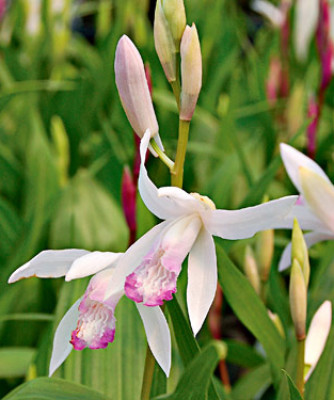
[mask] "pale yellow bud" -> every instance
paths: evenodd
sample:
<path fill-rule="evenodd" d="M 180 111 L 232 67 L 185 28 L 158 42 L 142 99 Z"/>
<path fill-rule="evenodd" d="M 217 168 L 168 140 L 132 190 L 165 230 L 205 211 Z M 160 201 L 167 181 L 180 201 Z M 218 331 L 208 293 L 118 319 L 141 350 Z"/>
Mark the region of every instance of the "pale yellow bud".
<path fill-rule="evenodd" d="M 244 263 L 244 269 L 246 276 L 248 279 L 250 283 L 258 295 L 260 295 L 261 285 L 260 278 L 256 261 L 254 255 L 254 254 L 250 246 L 247 246 L 246 249 Z"/>
<path fill-rule="evenodd" d="M 199 39 L 196 27 L 193 23 L 192 27 L 186 27 L 182 37 L 180 50 L 181 56 L 181 75 L 182 85 L 180 107 L 180 120 L 190 121 L 194 112 L 202 84 L 202 59 Z"/>
<path fill-rule="evenodd" d="M 274 324 L 276 328 L 282 337 L 285 338 L 285 334 L 283 325 L 280 318 L 277 314 L 274 313 L 269 310 L 268 309 L 268 314 L 270 318 Z"/>
<path fill-rule="evenodd" d="M 172 34 L 168 22 L 166 18 L 161 4 L 161 0 L 157 0 L 154 23 L 154 39 L 156 51 L 168 81 L 172 82 L 176 80 L 176 50 Z"/>
<path fill-rule="evenodd" d="M 294 219 L 293 229 L 292 234 L 292 241 L 291 256 L 292 260 L 297 259 L 300 266 L 301 266 L 305 281 L 306 288 L 308 286 L 310 273 L 310 266 L 309 262 L 307 246 L 305 242 L 303 234 L 299 226 L 297 219 Z"/>
<path fill-rule="evenodd" d="M 180 42 L 186 25 L 186 17 L 184 4 L 183 0 L 162 0 L 162 5 L 165 16 L 168 22 L 171 33 L 174 40 L 176 50 L 179 51 Z M 160 2 L 160 0 L 157 1 Z"/>
<path fill-rule="evenodd" d="M 305 333 L 307 302 L 307 290 L 304 275 L 301 267 L 296 257 L 292 262 L 292 266 L 291 270 L 290 281 L 289 293 L 290 307 L 291 314 L 295 329 L 297 339 L 301 340 L 305 339 Z"/>

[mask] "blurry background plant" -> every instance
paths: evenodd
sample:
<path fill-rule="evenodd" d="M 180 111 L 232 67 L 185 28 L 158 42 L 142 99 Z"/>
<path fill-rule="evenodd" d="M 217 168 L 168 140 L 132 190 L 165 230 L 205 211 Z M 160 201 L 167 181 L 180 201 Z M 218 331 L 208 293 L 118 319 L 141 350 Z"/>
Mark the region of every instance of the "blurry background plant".
<path fill-rule="evenodd" d="M 153 83 L 153 97 L 162 137 L 168 152 L 175 152 L 178 121 L 176 104 L 154 49 L 153 30 L 154 1 L 122 0 L 79 1 L 69 0 L 16 0 L 0 2 L 0 260 L 1 267 L 0 294 L 0 395 L 4 395 L 20 383 L 47 374 L 53 332 L 64 312 L 83 292 L 88 281 L 73 282 L 30 280 L 8 287 L 6 281 L 11 272 L 44 248 L 85 248 L 91 250 L 124 251 L 128 243 L 129 230 L 122 212 L 121 185 L 124 166 L 133 164 L 137 148 L 116 90 L 113 67 L 116 44 L 122 34 L 127 33 L 137 45 L 145 61 L 149 61 Z M 277 145 L 283 139 L 304 150 L 307 144 L 309 94 L 322 92 L 321 115 L 316 127 L 315 158 L 333 181 L 334 83 L 329 79 L 325 91 L 321 89 L 324 67 L 319 58 L 321 50 L 316 39 L 316 27 L 312 29 L 306 56 L 300 61 L 297 49 L 292 45 L 297 23 L 292 16 L 297 14 L 294 3 L 286 12 L 286 23 L 278 28 L 253 11 L 245 0 L 237 3 L 226 0 L 186 0 L 187 23 L 195 22 L 200 37 L 203 60 L 203 85 L 192 123 L 185 170 L 185 189 L 209 195 L 218 207 L 231 209 L 260 203 L 265 193 L 272 199 L 295 191 L 282 169 Z M 142 380 L 146 345 L 142 326 L 133 304 L 123 298 L 117 310 L 119 317 L 115 343 L 106 350 L 74 352 L 55 376 L 87 385 L 101 393 L 117 399 L 134 399 Z M 230 395 L 218 394 L 223 399 L 272 399 L 274 391 L 268 361 L 252 333 L 260 340 L 257 331 L 238 308 L 240 289 L 232 285 L 224 288 L 223 303 L 217 301 L 219 331 L 228 346 L 227 361 L 232 388 Z M 289 309 L 287 284 L 276 269 L 282 250 L 289 240 L 285 232 L 276 232 L 274 241 L 275 247 L 265 291 L 266 306 L 279 316 L 287 339 L 288 356 L 287 371 L 293 375 L 296 349 Z M 333 243 L 322 243 L 311 249 L 311 270 L 307 322 L 325 299 L 334 300 L 334 280 Z M 306 386 L 306 399 L 326 400 L 333 397 L 334 336 L 332 331 L 322 358 Z M 156 366 L 152 397 L 174 389 L 191 357 L 178 341 L 178 351 L 175 345 L 171 376 L 167 382 Z M 247 241 L 220 243 L 238 265 L 243 266 L 245 245 L 256 246 L 262 239 L 258 237 Z M 137 197 L 137 238 L 156 222 Z M 167 168 L 153 160 L 150 175 L 158 186 L 169 184 Z M 184 272 L 179 281 L 178 300 L 183 309 L 186 278 Z M 206 344 L 212 333 L 206 325 L 198 337 L 200 345 Z M 189 368 L 202 367 L 204 359 L 196 358 Z M 202 353 L 214 363 L 216 359 L 207 347 Z M 173 328 L 186 336 L 181 323 Z M 186 341 L 183 345 L 196 350 L 193 342 Z M 45 387 L 46 381 L 36 381 L 36 387 Z M 282 400 L 286 393 L 282 387 L 279 392 Z"/>

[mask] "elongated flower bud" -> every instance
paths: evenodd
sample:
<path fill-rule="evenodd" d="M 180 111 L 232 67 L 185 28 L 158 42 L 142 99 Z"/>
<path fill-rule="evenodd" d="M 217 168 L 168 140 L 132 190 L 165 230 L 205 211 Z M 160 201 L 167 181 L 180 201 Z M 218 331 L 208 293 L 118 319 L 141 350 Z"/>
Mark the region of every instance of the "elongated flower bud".
<path fill-rule="evenodd" d="M 305 333 L 307 302 L 307 291 L 305 283 L 304 275 L 301 267 L 296 257 L 293 261 L 291 271 L 289 293 L 290 306 L 291 314 L 295 329 L 297 339 L 302 341 L 305 337 Z"/>
<path fill-rule="evenodd" d="M 244 264 L 244 270 L 247 277 L 252 286 L 258 295 L 260 294 L 261 287 L 260 278 L 259 276 L 257 264 L 255 259 L 254 254 L 250 246 L 247 246 L 246 248 Z"/>
<path fill-rule="evenodd" d="M 278 314 L 271 312 L 268 308 L 268 314 L 270 318 L 274 324 L 280 335 L 284 338 L 285 338 L 285 334 L 283 325 L 279 316 L 278 315 Z"/>
<path fill-rule="evenodd" d="M 179 51 L 180 42 L 186 25 L 186 17 L 184 4 L 183 0 L 162 0 L 162 5 L 165 16 L 170 28 L 172 36 L 174 40 L 176 50 Z"/>
<path fill-rule="evenodd" d="M 306 288 L 307 288 L 309 280 L 310 272 L 310 266 L 309 262 L 307 246 L 305 242 L 303 234 L 299 226 L 297 219 L 295 219 L 294 222 L 292 234 L 292 247 L 291 252 L 292 262 L 295 258 L 301 267 L 303 274 L 305 282 Z"/>
<path fill-rule="evenodd" d="M 152 137 L 158 133 L 158 125 L 145 75 L 144 65 L 141 57 L 137 49 L 130 39 L 124 34 L 119 41 L 116 49 L 115 64 L 115 73 L 116 83 L 121 101 L 129 121 L 132 127 L 139 137 L 142 137 L 146 130 L 149 129 Z"/>
<path fill-rule="evenodd" d="M 202 61 L 200 45 L 196 27 L 193 23 L 192 27 L 187 26 L 182 37 L 180 50 L 181 56 L 181 73 L 182 85 L 180 109 L 180 120 L 190 121 L 194 112 L 199 94 L 201 89 L 202 81 Z"/>
<path fill-rule="evenodd" d="M 176 49 L 173 37 L 168 22 L 166 18 L 162 7 L 161 0 L 157 0 L 154 23 L 154 39 L 156 51 L 168 81 L 172 82 L 176 80 Z"/>

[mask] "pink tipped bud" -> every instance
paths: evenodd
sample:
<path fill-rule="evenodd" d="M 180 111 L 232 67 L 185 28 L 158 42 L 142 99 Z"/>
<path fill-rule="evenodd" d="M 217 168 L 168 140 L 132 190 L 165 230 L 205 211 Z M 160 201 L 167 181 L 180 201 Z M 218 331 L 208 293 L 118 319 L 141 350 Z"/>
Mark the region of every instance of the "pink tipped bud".
<path fill-rule="evenodd" d="M 272 57 L 270 61 L 268 78 L 266 84 L 266 92 L 268 101 L 272 106 L 275 105 L 280 93 L 279 92 L 282 72 L 282 68 L 280 60 L 276 57 Z"/>
<path fill-rule="evenodd" d="M 187 26 L 183 34 L 181 41 L 180 54 L 181 52 L 181 70 L 182 86 L 180 108 L 180 120 L 190 121 L 194 112 L 202 84 L 202 61 L 200 44 L 196 27 L 193 23 L 192 27 Z"/>
<path fill-rule="evenodd" d="M 115 64 L 115 73 L 116 83 L 123 107 L 130 123 L 132 127 L 139 137 L 142 137 L 148 128 L 151 133 L 151 137 L 155 136 L 158 132 L 158 125 L 151 98 L 145 74 L 144 64 L 140 55 L 137 49 L 130 39 L 124 34 L 119 41 L 116 49 Z"/>

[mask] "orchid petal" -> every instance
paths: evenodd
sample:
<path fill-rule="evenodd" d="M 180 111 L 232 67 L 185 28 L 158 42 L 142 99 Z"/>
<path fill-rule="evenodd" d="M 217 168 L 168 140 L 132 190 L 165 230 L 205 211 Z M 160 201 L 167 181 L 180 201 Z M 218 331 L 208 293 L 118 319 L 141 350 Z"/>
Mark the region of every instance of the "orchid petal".
<path fill-rule="evenodd" d="M 187 299 L 188 309 L 190 321 L 194 335 L 196 335 L 200 329 L 207 315 L 215 295 L 217 284 L 217 265 L 215 245 L 211 235 L 203 228 L 200 233 L 190 252 L 188 262 L 188 276 Z"/>
<path fill-rule="evenodd" d="M 75 260 L 66 275 L 64 280 L 69 281 L 75 279 L 82 278 L 96 273 L 106 268 L 114 265 L 123 253 L 119 253 L 105 252 L 94 251 L 83 256 Z"/>
<path fill-rule="evenodd" d="M 107 298 L 120 291 L 124 289 L 124 286 L 126 278 L 129 275 L 139 266 L 142 261 L 143 257 L 148 253 L 152 246 L 155 241 L 159 240 L 159 238 L 164 231 L 171 223 L 171 221 L 165 221 L 155 226 L 144 235 L 131 246 L 128 249 L 120 259 L 114 271 L 114 275 L 109 287 L 106 291 L 105 298 Z M 175 221 L 172 221 L 173 224 Z"/>
<path fill-rule="evenodd" d="M 34 276 L 42 278 L 57 278 L 66 275 L 72 264 L 76 259 L 90 253 L 86 250 L 76 249 L 68 249 L 64 250 L 46 250 L 41 252 L 14 272 L 9 278 L 8 283 L 12 283 L 23 278 L 28 278 Z"/>
<path fill-rule="evenodd" d="M 284 23 L 285 17 L 285 16 L 282 10 L 271 3 L 267 1 L 263 0 L 254 0 L 251 4 L 251 8 L 256 12 L 267 18 L 275 27 L 279 27 Z"/>
<path fill-rule="evenodd" d="M 51 376 L 65 360 L 68 356 L 73 348 L 70 343 L 71 335 L 72 331 L 76 328 L 77 320 L 79 316 L 79 312 L 78 308 L 81 300 L 81 298 L 74 303 L 66 313 L 60 322 L 56 330 L 53 342 L 53 346 L 49 369 L 49 376 Z"/>
<path fill-rule="evenodd" d="M 323 241 L 328 240 L 332 240 L 334 239 L 334 235 L 333 234 L 329 234 L 318 232 L 312 232 L 304 235 L 304 237 L 306 244 L 308 248 L 317 243 Z M 291 264 L 291 241 L 285 248 L 282 254 L 281 258 L 279 262 L 279 271 L 282 271 L 288 268 Z"/>
<path fill-rule="evenodd" d="M 150 132 L 146 131 L 140 145 L 141 163 L 138 185 L 140 194 L 147 208 L 160 219 L 177 218 L 189 214 L 193 211 L 191 207 L 196 202 L 184 202 L 184 197 L 192 200 L 190 195 L 181 189 L 177 188 L 164 189 L 164 190 L 158 189 L 150 179 L 144 164 L 146 153 L 150 138 Z"/>
<path fill-rule="evenodd" d="M 316 173 L 304 167 L 300 167 L 299 170 L 300 180 L 302 188 L 302 192 L 308 205 L 309 205 L 322 222 L 334 233 L 334 188 L 333 184 Z"/>
<path fill-rule="evenodd" d="M 281 143 L 280 146 L 281 155 L 284 165 L 289 176 L 291 180 L 300 193 L 302 193 L 302 189 L 300 179 L 299 171 L 299 167 L 303 167 L 308 169 L 319 175 L 325 179 L 329 181 L 329 179 L 326 174 L 319 165 L 309 158 L 297 150 L 287 144 Z"/>
<path fill-rule="evenodd" d="M 171 340 L 169 328 L 167 322 L 163 313 L 159 307 L 147 307 L 141 304 L 136 304 L 140 315 L 142 319 L 146 333 L 148 344 L 152 353 L 160 366 L 168 378 L 171 365 Z"/>
<path fill-rule="evenodd" d="M 330 301 L 325 301 L 319 308 L 312 319 L 307 335 L 305 345 L 305 364 L 311 367 L 307 373 L 305 377 L 306 382 L 310 376 L 315 368 L 320 357 L 324 349 L 331 326 L 332 314 L 332 305 Z"/>
<path fill-rule="evenodd" d="M 231 240 L 249 238 L 259 231 L 284 227 L 284 218 L 288 213 L 297 200 L 297 196 L 288 196 L 283 198 L 265 203 L 257 206 L 245 208 L 240 210 L 214 210 L 202 217 L 205 227 L 211 234 L 222 238 Z"/>

